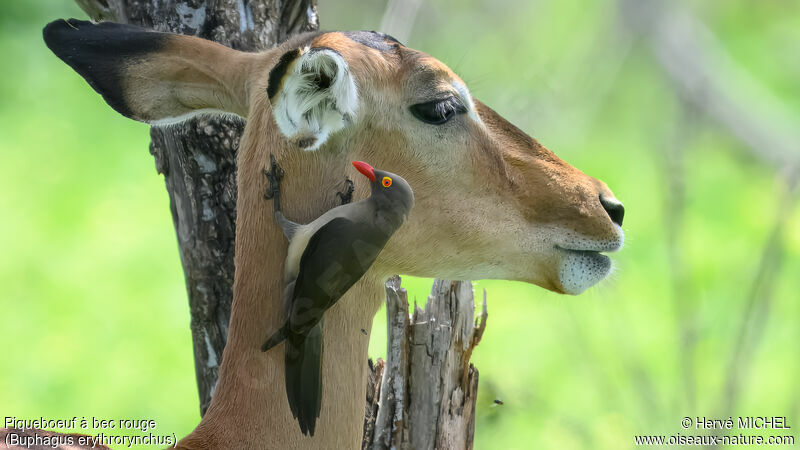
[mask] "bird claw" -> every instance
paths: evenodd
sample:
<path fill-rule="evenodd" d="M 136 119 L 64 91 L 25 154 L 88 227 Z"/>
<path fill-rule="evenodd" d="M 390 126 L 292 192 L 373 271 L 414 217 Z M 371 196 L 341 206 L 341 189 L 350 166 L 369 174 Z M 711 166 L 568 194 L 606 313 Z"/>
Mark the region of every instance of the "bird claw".
<path fill-rule="evenodd" d="M 280 192 L 280 183 L 283 177 L 284 173 L 283 169 L 276 162 L 274 155 L 270 155 L 270 165 L 269 169 L 264 169 L 263 172 L 269 182 L 269 186 L 264 196 L 267 199 L 274 199 Z"/>
<path fill-rule="evenodd" d="M 354 183 L 347 176 L 345 183 L 345 188 L 344 192 L 337 192 L 336 194 L 339 198 L 342 205 L 346 204 L 351 203 L 354 190 Z"/>

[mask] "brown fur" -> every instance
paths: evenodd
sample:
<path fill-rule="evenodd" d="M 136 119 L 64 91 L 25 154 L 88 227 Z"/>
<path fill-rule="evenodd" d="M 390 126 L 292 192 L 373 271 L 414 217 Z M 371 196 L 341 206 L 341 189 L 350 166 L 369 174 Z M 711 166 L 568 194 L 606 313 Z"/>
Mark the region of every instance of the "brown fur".
<path fill-rule="evenodd" d="M 246 71 L 240 70 L 256 60 L 253 55 L 237 52 L 231 52 L 228 48 L 214 42 L 203 40 L 192 40 L 194 45 L 182 45 L 183 39 L 171 39 L 161 52 L 135 62 L 127 68 L 126 84 L 124 88 L 128 105 L 139 114 L 140 118 L 147 121 L 160 118 L 166 115 L 186 114 L 199 109 L 217 109 L 238 114 L 243 116 L 247 116 L 247 103 L 239 91 L 246 86 Z"/>

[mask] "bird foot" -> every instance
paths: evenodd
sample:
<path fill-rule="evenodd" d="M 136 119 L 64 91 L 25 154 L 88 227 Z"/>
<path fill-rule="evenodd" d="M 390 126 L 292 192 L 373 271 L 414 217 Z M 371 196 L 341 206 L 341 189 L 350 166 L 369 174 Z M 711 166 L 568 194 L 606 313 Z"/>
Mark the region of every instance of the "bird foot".
<path fill-rule="evenodd" d="M 344 192 L 337 192 L 336 194 L 340 200 L 342 205 L 346 204 L 351 203 L 354 190 L 354 183 L 347 177 L 345 181 L 345 187 Z"/>
<path fill-rule="evenodd" d="M 274 155 L 270 155 L 270 164 L 269 169 L 264 169 L 263 172 L 269 182 L 269 186 L 265 194 L 265 199 L 271 199 L 275 198 L 277 201 L 280 191 L 280 183 L 283 177 L 284 173 L 283 169 L 276 162 Z"/>

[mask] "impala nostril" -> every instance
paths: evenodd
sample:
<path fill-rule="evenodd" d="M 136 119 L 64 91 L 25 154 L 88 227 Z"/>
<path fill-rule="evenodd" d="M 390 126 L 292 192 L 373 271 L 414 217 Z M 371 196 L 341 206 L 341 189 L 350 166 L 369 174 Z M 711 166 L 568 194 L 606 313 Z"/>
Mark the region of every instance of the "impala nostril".
<path fill-rule="evenodd" d="M 623 204 L 615 199 L 610 199 L 604 198 L 604 196 L 600 194 L 599 199 L 601 204 L 608 215 L 615 224 L 622 226 L 625 210 Z"/>

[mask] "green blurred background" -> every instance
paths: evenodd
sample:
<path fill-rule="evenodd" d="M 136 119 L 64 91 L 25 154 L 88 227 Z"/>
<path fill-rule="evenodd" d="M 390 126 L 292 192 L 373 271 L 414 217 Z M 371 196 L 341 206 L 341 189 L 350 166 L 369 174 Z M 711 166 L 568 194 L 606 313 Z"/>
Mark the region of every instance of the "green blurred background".
<path fill-rule="evenodd" d="M 616 268 L 609 280 L 578 297 L 564 297 L 518 282 L 478 281 L 475 290 L 487 289 L 490 313 L 486 335 L 472 357 L 480 372 L 475 448 L 621 449 L 633 447 L 634 434 L 692 434 L 679 426 L 683 416 L 719 418 L 742 415 L 786 416 L 795 434 L 800 420 L 800 216 L 785 195 L 785 163 L 769 163 L 730 128 L 704 112 L 705 97 L 687 105 L 660 64 L 650 35 L 637 35 L 618 2 L 566 0 L 424 1 L 406 44 L 436 56 L 462 76 L 472 93 L 576 167 L 608 183 L 626 207 L 627 246 L 614 257 Z M 45 417 L 154 418 L 160 434 L 186 435 L 199 420 L 186 293 L 166 193 L 148 150 L 148 127 L 116 115 L 81 78 L 45 49 L 40 28 L 53 18 L 86 16 L 68 0 L 3 3 L 0 12 L 0 231 L 0 329 L 5 354 L 0 360 L 0 416 Z M 721 59 L 704 60 L 750 116 L 763 121 L 785 136 L 797 136 L 800 111 L 800 8 L 794 0 L 674 1 L 725 54 Z M 379 29 L 386 2 L 320 1 L 320 20 L 324 29 Z M 371 355 L 385 354 L 385 317 L 377 316 Z M 432 280 L 405 278 L 410 297 L 425 300 Z M 800 142 L 789 145 L 797 161 Z"/>

